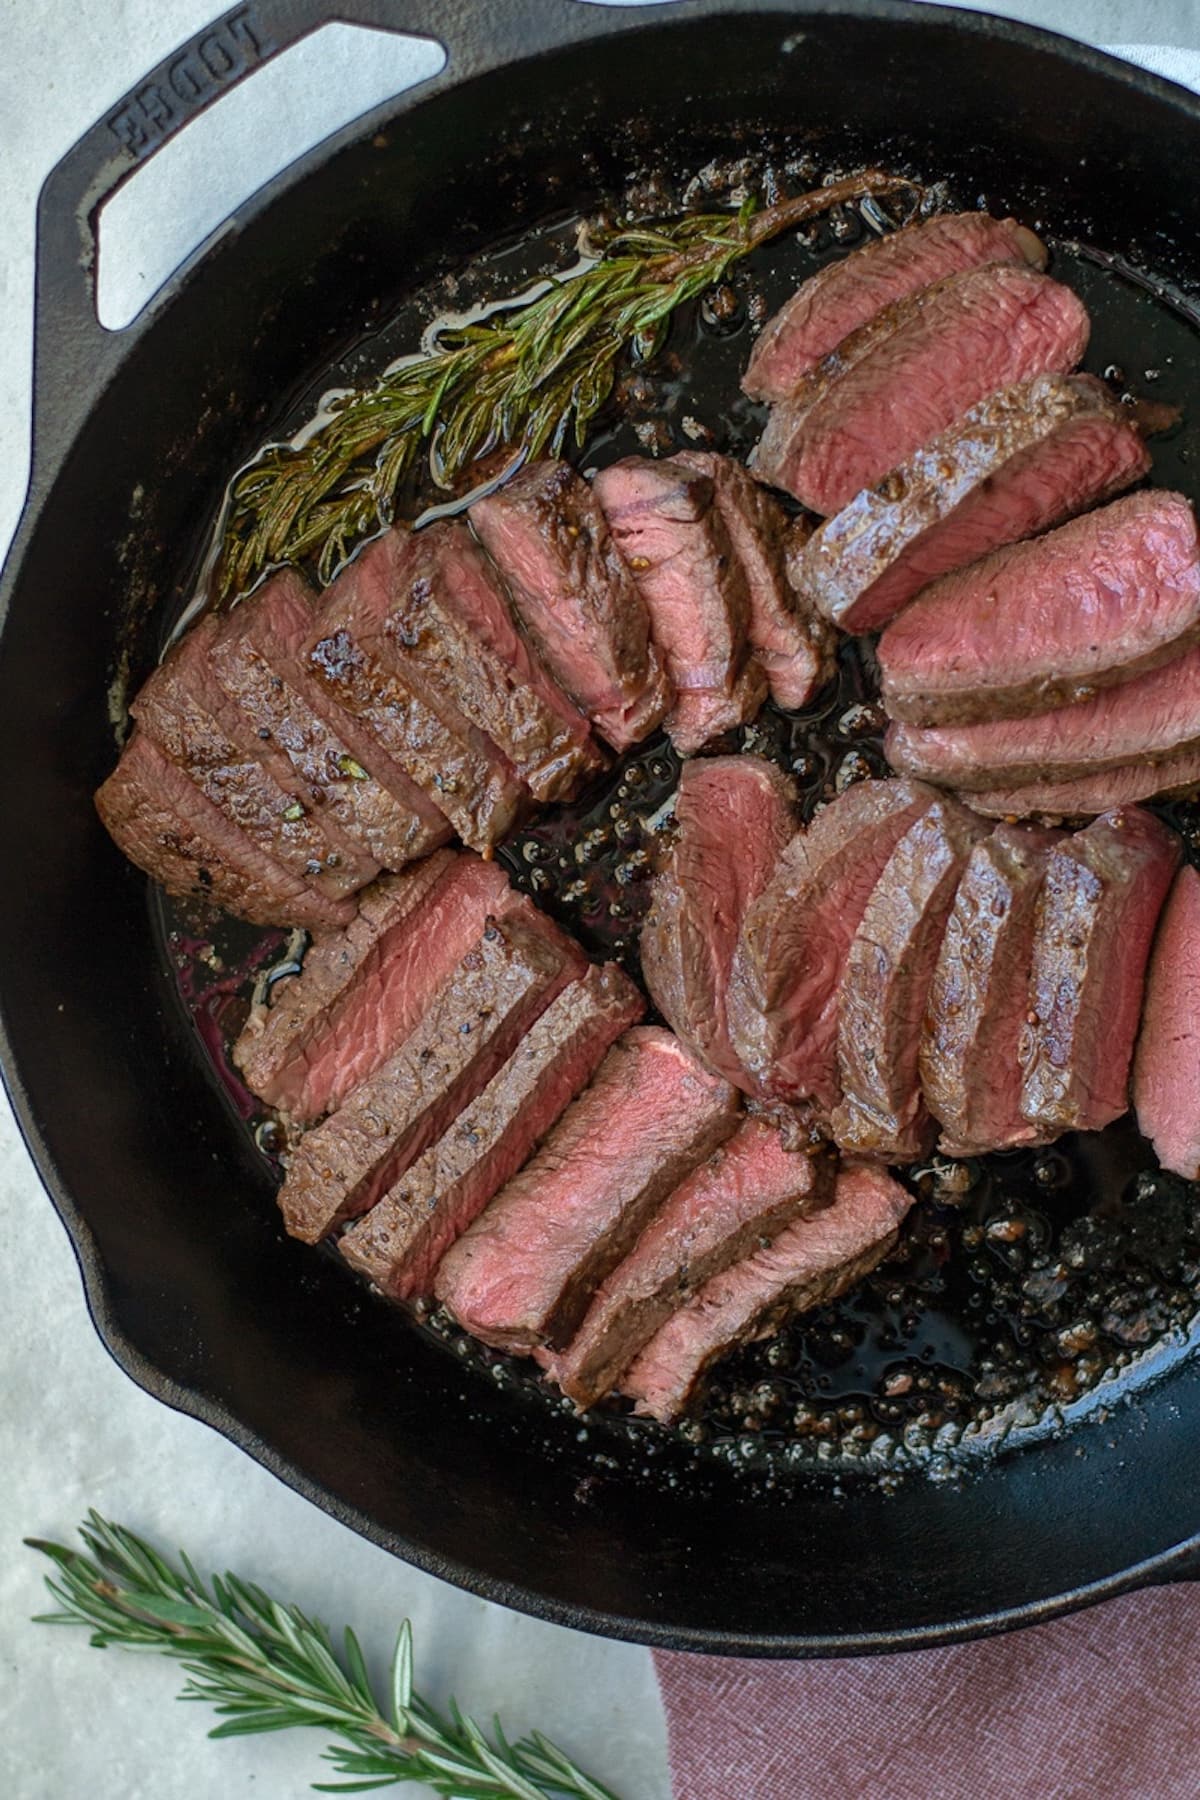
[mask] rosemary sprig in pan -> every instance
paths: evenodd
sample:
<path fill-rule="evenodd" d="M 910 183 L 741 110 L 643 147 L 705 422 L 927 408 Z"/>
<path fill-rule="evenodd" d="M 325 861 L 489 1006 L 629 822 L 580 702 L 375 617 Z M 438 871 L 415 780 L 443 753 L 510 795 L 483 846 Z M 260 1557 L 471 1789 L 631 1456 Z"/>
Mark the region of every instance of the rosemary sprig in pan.
<path fill-rule="evenodd" d="M 298 447 L 271 444 L 236 477 L 224 523 L 218 586 L 223 599 L 244 591 L 268 567 L 291 562 L 314 562 L 320 580 L 328 582 L 358 540 L 389 525 L 395 493 L 425 446 L 434 483 L 448 489 L 468 465 L 494 450 L 511 447 L 521 458 L 562 451 L 570 435 L 581 446 L 588 426 L 612 390 L 623 354 L 648 362 L 662 346 L 675 309 L 724 279 L 732 266 L 763 242 L 841 204 L 914 187 L 915 183 L 871 169 L 759 210 L 751 199 L 736 212 L 689 214 L 671 222 L 618 232 L 590 248 L 595 260 L 569 275 L 548 279 L 540 293 L 497 308 L 481 322 L 440 327 L 427 350 L 394 366 L 374 385 L 339 398 L 327 420 Z"/>
<path fill-rule="evenodd" d="M 411 1631 L 406 1620 L 395 1645 L 386 1709 L 376 1699 L 358 1640 L 347 1627 L 340 1656 L 325 1625 L 232 1575 L 214 1577 L 206 1587 L 185 1555 L 177 1568 L 134 1533 L 91 1512 L 81 1531 L 86 1553 L 43 1540 L 27 1540 L 56 1565 L 45 1583 L 62 1610 L 39 1617 L 38 1623 L 88 1626 L 92 1645 L 156 1652 L 178 1659 L 190 1678 L 180 1697 L 210 1703 L 224 1719 L 209 1735 L 224 1737 L 303 1726 L 316 1727 L 339 1740 L 323 1753 L 341 1781 L 313 1784 L 317 1791 L 350 1793 L 416 1782 L 457 1800 L 618 1800 L 611 1790 L 590 1778 L 540 1732 L 510 1744 L 496 1720 L 490 1738 L 452 1702 L 445 1717 L 413 1692 Z"/>

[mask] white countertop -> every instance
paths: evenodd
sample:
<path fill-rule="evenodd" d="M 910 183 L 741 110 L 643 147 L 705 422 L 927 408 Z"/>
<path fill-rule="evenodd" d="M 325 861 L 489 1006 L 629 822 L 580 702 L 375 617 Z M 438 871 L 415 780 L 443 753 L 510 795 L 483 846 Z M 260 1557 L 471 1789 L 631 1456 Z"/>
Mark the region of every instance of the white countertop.
<path fill-rule="evenodd" d="M 299 1732 L 209 1744 L 203 1709 L 171 1706 L 181 1678 L 170 1663 L 90 1650 L 83 1633 L 51 1632 L 26 1622 L 42 1605 L 40 1560 L 18 1546 L 24 1534 L 68 1538 L 90 1505 L 169 1547 L 181 1541 L 204 1571 L 230 1566 L 338 1624 L 351 1621 L 382 1664 L 401 1615 L 414 1619 L 418 1684 L 435 1699 L 452 1692 L 482 1719 L 499 1709 L 511 1730 L 542 1727 L 628 1800 L 669 1800 L 665 1731 L 650 1654 L 526 1619 L 460 1593 L 394 1560 L 317 1511 L 204 1426 L 165 1409 L 134 1386 L 108 1358 L 90 1324 L 71 1250 L 0 1097 L 0 1794 L 7 1800 L 226 1800 L 231 1795 L 300 1795 L 318 1775 L 319 1735 Z M 39 182 L 81 131 L 167 52 L 208 23 L 217 0 L 0 0 L 0 448 L 0 547 L 8 543 L 20 509 L 27 471 L 34 209 Z M 271 171 L 255 160 L 253 180 L 243 178 L 259 132 L 248 111 L 231 117 L 222 150 L 193 161 L 184 195 L 161 186 L 122 222 L 121 252 L 110 259 L 114 301 L 129 297 L 157 257 L 189 249 L 208 207 L 216 218 Z M 1200 0 L 1045 0 L 1004 10 L 1093 41 L 1168 41 L 1200 49 Z M 357 92 L 367 106 L 405 83 L 373 62 L 374 93 L 351 87 L 363 68 L 344 30 L 322 52 L 320 71 L 298 51 L 290 61 L 288 117 L 311 120 L 323 94 Z M 276 163 L 305 147 L 293 139 Z"/>

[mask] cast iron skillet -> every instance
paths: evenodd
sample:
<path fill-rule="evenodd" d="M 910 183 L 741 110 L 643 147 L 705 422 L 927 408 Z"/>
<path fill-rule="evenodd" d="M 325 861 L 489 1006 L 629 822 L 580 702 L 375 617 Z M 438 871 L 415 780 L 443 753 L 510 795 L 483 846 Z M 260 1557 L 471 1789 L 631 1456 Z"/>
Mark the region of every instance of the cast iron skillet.
<path fill-rule="evenodd" d="M 372 305 L 554 207 L 586 209 L 645 158 L 724 156 L 758 126 L 793 130 L 829 161 L 896 156 L 1062 233 L 1088 236 L 1191 289 L 1200 286 L 1200 186 L 1184 177 L 1200 150 L 1200 103 L 1178 88 L 1065 40 L 972 14 L 898 4 L 752 6 L 735 0 L 693 0 L 661 10 L 610 10 L 562 0 L 253 0 L 160 67 L 65 157 L 46 183 L 39 206 L 34 464 L 29 497 L 4 577 L 0 669 L 1 819 L 10 875 L 0 888 L 0 989 L 5 1077 L 32 1154 L 76 1247 L 95 1324 L 114 1357 L 147 1391 L 214 1426 L 338 1519 L 423 1568 L 497 1601 L 573 1626 L 677 1648 L 784 1656 L 893 1651 L 1013 1627 L 1200 1568 L 1200 1363 L 1190 1362 L 1064 1440 L 1034 1443 L 955 1490 L 914 1479 L 888 1497 L 867 1484 L 818 1482 L 756 1497 L 720 1470 L 668 1485 L 674 1449 L 598 1470 L 565 1414 L 527 1412 L 508 1391 L 488 1392 L 328 1261 L 281 1236 L 263 1168 L 227 1113 L 162 964 L 145 883 L 104 838 L 89 798 L 114 758 L 105 686 L 123 651 L 141 671 L 155 647 L 154 601 L 175 602 L 182 560 L 232 468 L 261 438 L 285 397 L 360 331 Z M 331 16 L 438 37 L 450 53 L 444 74 L 330 139 L 257 195 L 123 333 L 102 331 L 94 311 L 95 210 L 130 171 L 218 91 Z"/>

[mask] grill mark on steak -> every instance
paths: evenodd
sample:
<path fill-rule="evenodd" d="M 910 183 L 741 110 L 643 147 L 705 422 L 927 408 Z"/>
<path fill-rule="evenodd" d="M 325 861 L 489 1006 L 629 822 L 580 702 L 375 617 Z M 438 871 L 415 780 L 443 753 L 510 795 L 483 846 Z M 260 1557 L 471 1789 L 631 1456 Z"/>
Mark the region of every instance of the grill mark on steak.
<path fill-rule="evenodd" d="M 1033 541 L 1006 548 L 926 589 L 885 631 L 878 646 L 884 704 L 891 717 L 924 726 L 1023 716 L 1073 701 L 1078 694 L 1121 684 L 1175 659 L 1200 638 L 1200 553 L 1192 507 L 1181 495 L 1152 490 L 1130 495 Z"/>
<path fill-rule="evenodd" d="M 1045 372 L 1069 373 L 1083 356 L 1090 322 L 1082 304 L 1072 291 L 1027 266 L 992 264 L 947 277 L 917 295 L 884 310 L 839 346 L 788 400 L 776 404 L 750 463 L 756 477 L 785 489 L 816 513 L 835 514 L 863 489 L 881 480 L 985 397 L 999 389 Z"/>
<path fill-rule="evenodd" d="M 790 579 L 812 606 L 844 631 L 878 630 L 931 581 L 1010 542 L 1030 537 L 1139 480 L 1150 468 L 1150 456 L 1136 422 L 1094 376 L 1046 374 L 1005 388 L 980 402 L 876 485 L 861 491 L 789 558 Z"/>
<path fill-rule="evenodd" d="M 1072 705 L 1017 720 L 997 720 L 968 725 L 922 728 L 893 722 L 885 737 L 885 752 L 894 770 L 966 792 L 1071 780 L 1140 762 L 1159 762 L 1170 755 L 1200 747 L 1200 648 L 1193 648 L 1170 664 Z"/>
<path fill-rule="evenodd" d="M 608 1053 L 590 1087 L 569 1108 L 538 1152 L 449 1251 L 438 1272 L 434 1291 L 468 1332 L 497 1347 L 521 1351 L 542 1343 L 564 1346 L 579 1326 L 594 1291 L 624 1257 L 668 1193 L 736 1127 L 736 1092 L 697 1064 L 673 1035 L 655 1027 L 634 1027 Z"/>
<path fill-rule="evenodd" d="M 945 928 L 962 872 L 985 827 L 957 803 L 946 799 L 929 807 L 910 826 L 881 873 L 849 950 L 838 997 L 838 1067 L 843 1099 L 832 1118 L 833 1138 L 843 1149 L 896 1162 L 910 1162 L 931 1146 L 934 1129 L 922 1098 L 917 1064 L 921 1026 Z"/>
<path fill-rule="evenodd" d="M 1200 872 L 1188 865 L 1179 871 L 1159 923 L 1150 961 L 1143 1017 L 1134 1063 L 1133 1096 L 1139 1131 L 1150 1140 L 1161 1166 L 1189 1180 L 1200 1179 L 1200 893 Z"/>
<path fill-rule="evenodd" d="M 636 1411 L 668 1424 L 681 1415 L 695 1398 L 711 1365 L 743 1343 L 772 1334 L 789 1314 L 823 1304 L 852 1289 L 896 1245 L 900 1225 L 912 1204 L 912 1196 L 878 1167 L 848 1164 L 837 1177 L 833 1204 L 787 1226 L 773 1243 L 713 1278 L 657 1332 L 622 1379 L 621 1391 L 636 1401 Z"/>
<path fill-rule="evenodd" d="M 1021 1111 L 1030 1124 L 1053 1135 L 1070 1130 L 1099 1130 L 1129 1109 L 1128 1076 L 1142 1004 L 1144 976 L 1154 931 L 1181 853 L 1178 838 L 1159 821 L 1135 806 L 1102 817 L 1055 848 L 1049 859 L 1039 903 L 1033 950 L 1029 1016 L 1020 1051 L 1022 1068 Z"/>
<path fill-rule="evenodd" d="M 971 793 L 971 808 L 988 816 L 1009 819 L 1038 815 L 1055 819 L 1091 816 L 1148 799 L 1193 794 L 1200 783 L 1200 748 L 1189 748 L 1156 761 L 1127 765 L 1069 780 L 1031 783 L 1020 787 L 987 790 Z"/>
<path fill-rule="evenodd" d="M 289 1234 L 315 1243 L 344 1220 L 368 1210 L 479 1093 L 510 1054 L 525 1031 L 583 965 L 582 952 L 530 905 L 499 923 L 489 921 L 480 940 L 441 985 L 407 1041 L 335 1113 L 304 1136 L 293 1153 L 278 1200 Z"/>
<path fill-rule="evenodd" d="M 788 1101 L 813 1098 L 828 1111 L 841 1099 L 837 1073 L 837 996 L 846 957 L 879 876 L 903 834 L 937 799 L 934 790 L 915 783 L 871 781 L 854 785 L 824 809 L 784 850 L 775 875 L 748 911 L 733 961 L 727 1003 L 730 1034 L 736 1054 L 767 1094 Z"/>
<path fill-rule="evenodd" d="M 535 1023 L 491 1082 L 376 1206 L 342 1236 L 337 1247 L 349 1262 L 391 1297 L 402 1299 L 431 1293 L 436 1267 L 448 1248 L 473 1222 L 492 1197 L 515 1175 L 575 1095 L 585 1086 L 610 1046 L 644 1012 L 644 1002 L 630 980 L 614 965 L 595 968 L 563 990 Z"/>
<path fill-rule="evenodd" d="M 920 1046 L 920 1080 L 925 1102 L 941 1126 L 940 1149 L 952 1156 L 972 1156 L 1038 1142 L 1038 1132 L 1020 1115 L 1021 1076 L 1019 1052 L 1026 1021 L 1037 906 L 1050 851 L 1060 840 L 1059 833 L 1002 825 L 973 849 L 955 896 L 929 994 Z"/>
<path fill-rule="evenodd" d="M 565 460 L 542 460 L 526 466 L 499 489 L 472 505 L 468 517 L 507 584 L 518 614 L 546 668 L 618 752 L 649 736 L 670 708 L 673 690 L 650 637 L 648 613 L 635 581 L 616 547 L 593 490 Z"/>
<path fill-rule="evenodd" d="M 960 213 L 941 216 L 905 226 L 857 249 L 811 276 L 766 324 L 754 344 L 741 386 L 754 399 L 773 401 L 789 397 L 804 376 L 845 339 L 884 308 L 906 298 L 950 274 L 982 264 L 1009 261 L 1045 268 L 1047 249 L 1033 233 L 1012 219 L 997 220 L 984 213 Z"/>
<path fill-rule="evenodd" d="M 652 636 L 662 652 L 677 695 L 666 728 L 680 754 L 696 752 L 710 739 L 753 717 L 765 698 L 768 686 L 760 669 L 748 660 L 749 594 L 745 572 L 735 555 L 716 500 L 712 480 L 670 460 L 657 462 L 631 456 L 598 472 L 593 488 L 617 544 L 632 571 L 649 614 Z"/>
<path fill-rule="evenodd" d="M 794 789 L 775 766 L 754 756 L 704 758 L 684 764 L 675 803 L 676 834 L 669 861 L 654 883 L 650 910 L 642 929 L 640 947 L 642 975 L 658 1008 L 684 1044 L 713 1071 L 749 1093 L 757 1088 L 731 1044 L 725 1003 L 732 962 L 744 918 L 773 873 L 779 856 L 795 830 Z"/>
<path fill-rule="evenodd" d="M 576 1335 L 562 1354 L 538 1353 L 538 1359 L 580 1410 L 590 1407 L 616 1386 L 622 1374 L 671 1315 L 717 1274 L 773 1240 L 789 1224 L 832 1199 L 835 1170 L 833 1157 L 785 1149 L 778 1129 L 752 1118 L 677 1187 L 642 1233 L 633 1249 L 599 1288 Z"/>

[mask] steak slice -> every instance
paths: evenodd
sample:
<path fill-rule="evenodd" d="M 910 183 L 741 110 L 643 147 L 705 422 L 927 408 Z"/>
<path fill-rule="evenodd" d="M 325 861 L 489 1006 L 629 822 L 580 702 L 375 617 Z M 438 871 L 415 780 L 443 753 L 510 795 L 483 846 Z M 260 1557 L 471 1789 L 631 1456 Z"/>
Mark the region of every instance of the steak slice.
<path fill-rule="evenodd" d="M 778 1130 L 760 1120 L 749 1120 L 671 1193 L 628 1255 L 600 1287 L 578 1331 L 564 1352 L 538 1355 L 558 1385 L 583 1410 L 615 1388 L 625 1370 L 674 1312 L 716 1275 L 777 1237 L 784 1227 L 831 1200 L 836 1166 L 830 1156 L 785 1149 Z"/>
<path fill-rule="evenodd" d="M 1134 1062 L 1133 1095 L 1139 1130 L 1151 1141 L 1161 1166 L 1192 1181 L 1200 1179 L 1200 980 L 1200 874 L 1190 865 L 1180 869 L 1158 926 L 1149 968 L 1143 1019 Z"/>
<path fill-rule="evenodd" d="M 1073 292 L 1027 266 L 994 264 L 950 276 L 910 298 L 885 309 L 841 344 L 789 399 L 776 405 L 750 462 L 757 478 L 788 490 L 808 508 L 822 514 L 836 513 L 863 489 L 879 481 L 984 398 L 999 389 L 1045 372 L 1069 373 L 1082 357 L 1090 331 L 1087 312 Z"/>
<path fill-rule="evenodd" d="M 1089 697 L 1096 689 L 1123 683 L 1178 657 L 1200 638 L 1200 553 L 1192 507 L 1181 495 L 1149 490 L 1125 497 L 1034 540 L 1004 549 L 928 587 L 885 631 L 878 646 L 884 704 L 891 717 L 925 726 L 1021 716 Z"/>
<path fill-rule="evenodd" d="M 1026 1019 L 1037 905 L 1050 852 L 1060 838 L 1058 833 L 1002 825 L 974 847 L 955 895 L 928 997 L 920 1043 L 920 1080 L 925 1102 L 941 1126 L 940 1148 L 951 1156 L 972 1156 L 1034 1143 L 1038 1135 L 1020 1114 L 1021 1072 L 1019 1050 Z"/>
<path fill-rule="evenodd" d="M 315 623 L 315 602 L 306 584 L 293 571 L 282 571 L 237 605 L 222 623 L 213 645 L 213 670 L 222 687 L 255 724 L 259 740 L 272 743 L 286 757 L 314 803 L 381 868 L 395 870 L 427 854 L 450 835 L 446 821 L 407 776 L 371 745 L 365 748 L 366 764 L 356 753 L 352 724 L 331 705 L 305 663 L 304 648 Z"/>
<path fill-rule="evenodd" d="M 446 700 L 430 706 L 409 665 L 402 670 L 382 638 L 396 583 L 396 565 L 405 555 L 406 535 L 398 530 L 373 541 L 332 584 L 309 650 L 309 663 L 330 696 L 411 777 L 469 847 L 486 851 L 506 835 L 524 810 L 528 793 L 507 759 L 485 735 Z"/>
<path fill-rule="evenodd" d="M 344 934 L 315 946 L 299 976 L 283 985 L 281 1012 L 266 1010 L 266 1025 L 279 1021 L 271 1043 L 274 1077 L 253 1091 L 295 1120 L 306 1123 L 336 1108 L 411 1035 L 439 988 L 482 935 L 490 917 L 501 921 L 519 904 L 500 868 L 471 856 L 440 853 L 435 877 L 390 884 L 386 898 L 376 898 L 365 926 L 362 916 Z M 259 1061 L 265 1060 L 259 1038 Z"/>
<path fill-rule="evenodd" d="M 1200 748 L 1188 748 L 1152 762 L 1132 764 L 1063 781 L 1035 782 L 1015 788 L 985 790 L 971 794 L 971 808 L 987 816 L 1015 819 L 1036 814 L 1055 818 L 1091 816 L 1152 798 L 1193 793 L 1200 783 Z"/>
<path fill-rule="evenodd" d="M 1029 996 L 1029 1020 L 1021 1041 L 1021 1112 L 1030 1124 L 1052 1136 L 1068 1130 L 1098 1130 L 1129 1109 L 1129 1070 L 1142 1007 L 1144 976 L 1156 925 L 1180 857 L 1180 841 L 1164 824 L 1135 806 L 1102 817 L 1051 851 L 1038 908 Z"/>
<path fill-rule="evenodd" d="M 752 398 L 769 401 L 785 399 L 821 360 L 880 311 L 924 289 L 949 274 L 983 264 L 1010 261 L 1044 268 L 1048 255 L 1039 238 L 1012 219 L 997 220 L 985 213 L 946 214 L 900 228 L 819 269 L 767 322 L 755 342 L 741 385 Z"/>
<path fill-rule="evenodd" d="M 844 631 L 865 632 L 879 629 L 931 581 L 1005 544 L 1034 535 L 1142 478 L 1150 467 L 1150 456 L 1136 423 L 1100 381 L 1089 375 L 1042 374 L 988 396 L 874 486 L 861 490 L 789 560 L 790 578 L 809 604 Z"/>
<path fill-rule="evenodd" d="M 807 705 L 832 674 L 832 634 L 824 621 L 800 603 L 788 577 L 786 551 L 792 524 L 777 501 L 734 459 L 713 453 L 681 452 L 673 459 L 676 464 L 712 479 L 716 505 L 728 533 L 732 550 L 746 577 L 749 606 L 748 633 L 755 659 L 765 674 L 772 697 L 781 708 L 795 710 Z"/>
<path fill-rule="evenodd" d="M 646 1346 L 621 1381 L 621 1391 L 637 1402 L 636 1411 L 668 1424 L 688 1408 L 712 1364 L 742 1344 L 772 1334 L 788 1315 L 823 1304 L 854 1287 L 893 1247 L 913 1197 L 880 1168 L 850 1163 L 838 1174 L 832 1204 L 788 1225 L 773 1242 L 716 1276 L 667 1321 Z"/>
<path fill-rule="evenodd" d="M 617 544 L 632 571 L 649 613 L 652 636 L 664 655 L 667 672 L 678 694 L 666 727 L 679 752 L 689 755 L 710 739 L 752 717 L 766 696 L 766 680 L 748 659 L 749 596 L 746 574 L 735 554 L 716 500 L 713 480 L 672 461 L 655 462 L 633 456 L 603 469 L 595 478 L 594 490 Z"/>
<path fill-rule="evenodd" d="M 308 880 L 283 867 L 257 845 L 192 783 L 186 773 L 140 728 L 133 733 L 117 765 L 94 796 L 98 815 L 121 852 L 174 896 L 206 899 L 251 923 L 313 927 L 345 924 L 354 914 L 351 900 L 327 900 Z"/>
<path fill-rule="evenodd" d="M 173 649 L 147 680 L 129 709 L 140 725 L 188 775 L 201 793 L 226 814 L 261 849 L 329 899 L 340 900 L 376 875 L 378 866 L 366 858 L 347 853 L 340 839 L 335 842 L 310 812 L 301 787 L 289 778 L 284 786 L 263 760 L 254 729 L 216 681 L 211 664 L 217 621 L 210 617 L 201 620 Z"/>
<path fill-rule="evenodd" d="M 465 1329 L 489 1344 L 520 1351 L 545 1342 L 559 1348 L 577 1331 L 594 1291 L 629 1251 L 666 1196 L 736 1127 L 735 1090 L 700 1067 L 669 1032 L 639 1025 L 611 1048 L 590 1087 L 569 1108 L 538 1152 L 448 1253 L 438 1272 L 434 1291 Z"/>
<path fill-rule="evenodd" d="M 436 1267 L 448 1248 L 473 1222 L 494 1195 L 515 1175 L 575 1095 L 584 1088 L 613 1042 L 641 1017 L 645 1006 L 636 988 L 615 965 L 594 968 L 562 991 L 535 1023 L 488 1085 L 373 1209 L 340 1238 L 338 1248 L 348 1261 L 394 1298 L 431 1294 Z"/>
<path fill-rule="evenodd" d="M 529 464 L 504 485 L 472 506 L 468 517 L 507 584 L 517 612 L 546 668 L 616 750 L 624 751 L 659 725 L 671 705 L 672 691 L 655 646 L 650 642 L 648 613 L 634 579 L 616 547 L 593 490 L 565 460 L 551 459 Z"/>
<path fill-rule="evenodd" d="M 480 939 L 441 985 L 411 1035 L 336 1113 L 302 1137 L 293 1153 L 278 1199 L 289 1234 L 315 1243 L 344 1220 L 366 1211 L 445 1130 L 491 1079 L 538 1016 L 582 967 L 582 953 L 531 906 L 499 923 L 489 921 Z"/>
<path fill-rule="evenodd" d="M 894 722 L 885 736 L 885 751 L 896 771 L 966 791 L 1070 780 L 1140 762 L 1157 762 L 1172 754 L 1200 747 L 1200 648 L 1194 648 L 1173 662 L 1074 705 L 1017 720 L 998 720 L 966 725 L 923 728 Z"/>
<path fill-rule="evenodd" d="M 654 883 L 651 906 L 640 936 L 642 976 L 660 1012 L 693 1054 L 713 1071 L 749 1093 L 756 1089 L 730 1042 L 725 998 L 734 954 L 747 910 L 763 890 L 795 828 L 793 788 L 775 766 L 756 756 L 706 758 L 684 763 L 675 803 L 676 834 L 669 861 Z"/>
<path fill-rule="evenodd" d="M 931 1146 L 934 1129 L 922 1099 L 918 1068 L 921 1027 L 947 921 L 966 862 L 986 828 L 955 801 L 945 800 L 932 805 L 911 824 L 878 880 L 849 951 L 838 999 L 838 1066 L 844 1098 L 832 1118 L 834 1140 L 844 1149 L 894 1162 L 911 1162 Z"/>
<path fill-rule="evenodd" d="M 741 1061 L 767 1094 L 783 1100 L 814 1099 L 827 1110 L 841 1099 L 837 1070 L 837 996 L 847 955 L 877 881 L 902 836 L 937 797 L 933 790 L 914 783 L 872 781 L 856 784 L 829 805 L 785 849 L 774 877 L 747 913 L 732 966 L 727 1004 L 731 1040 Z"/>

